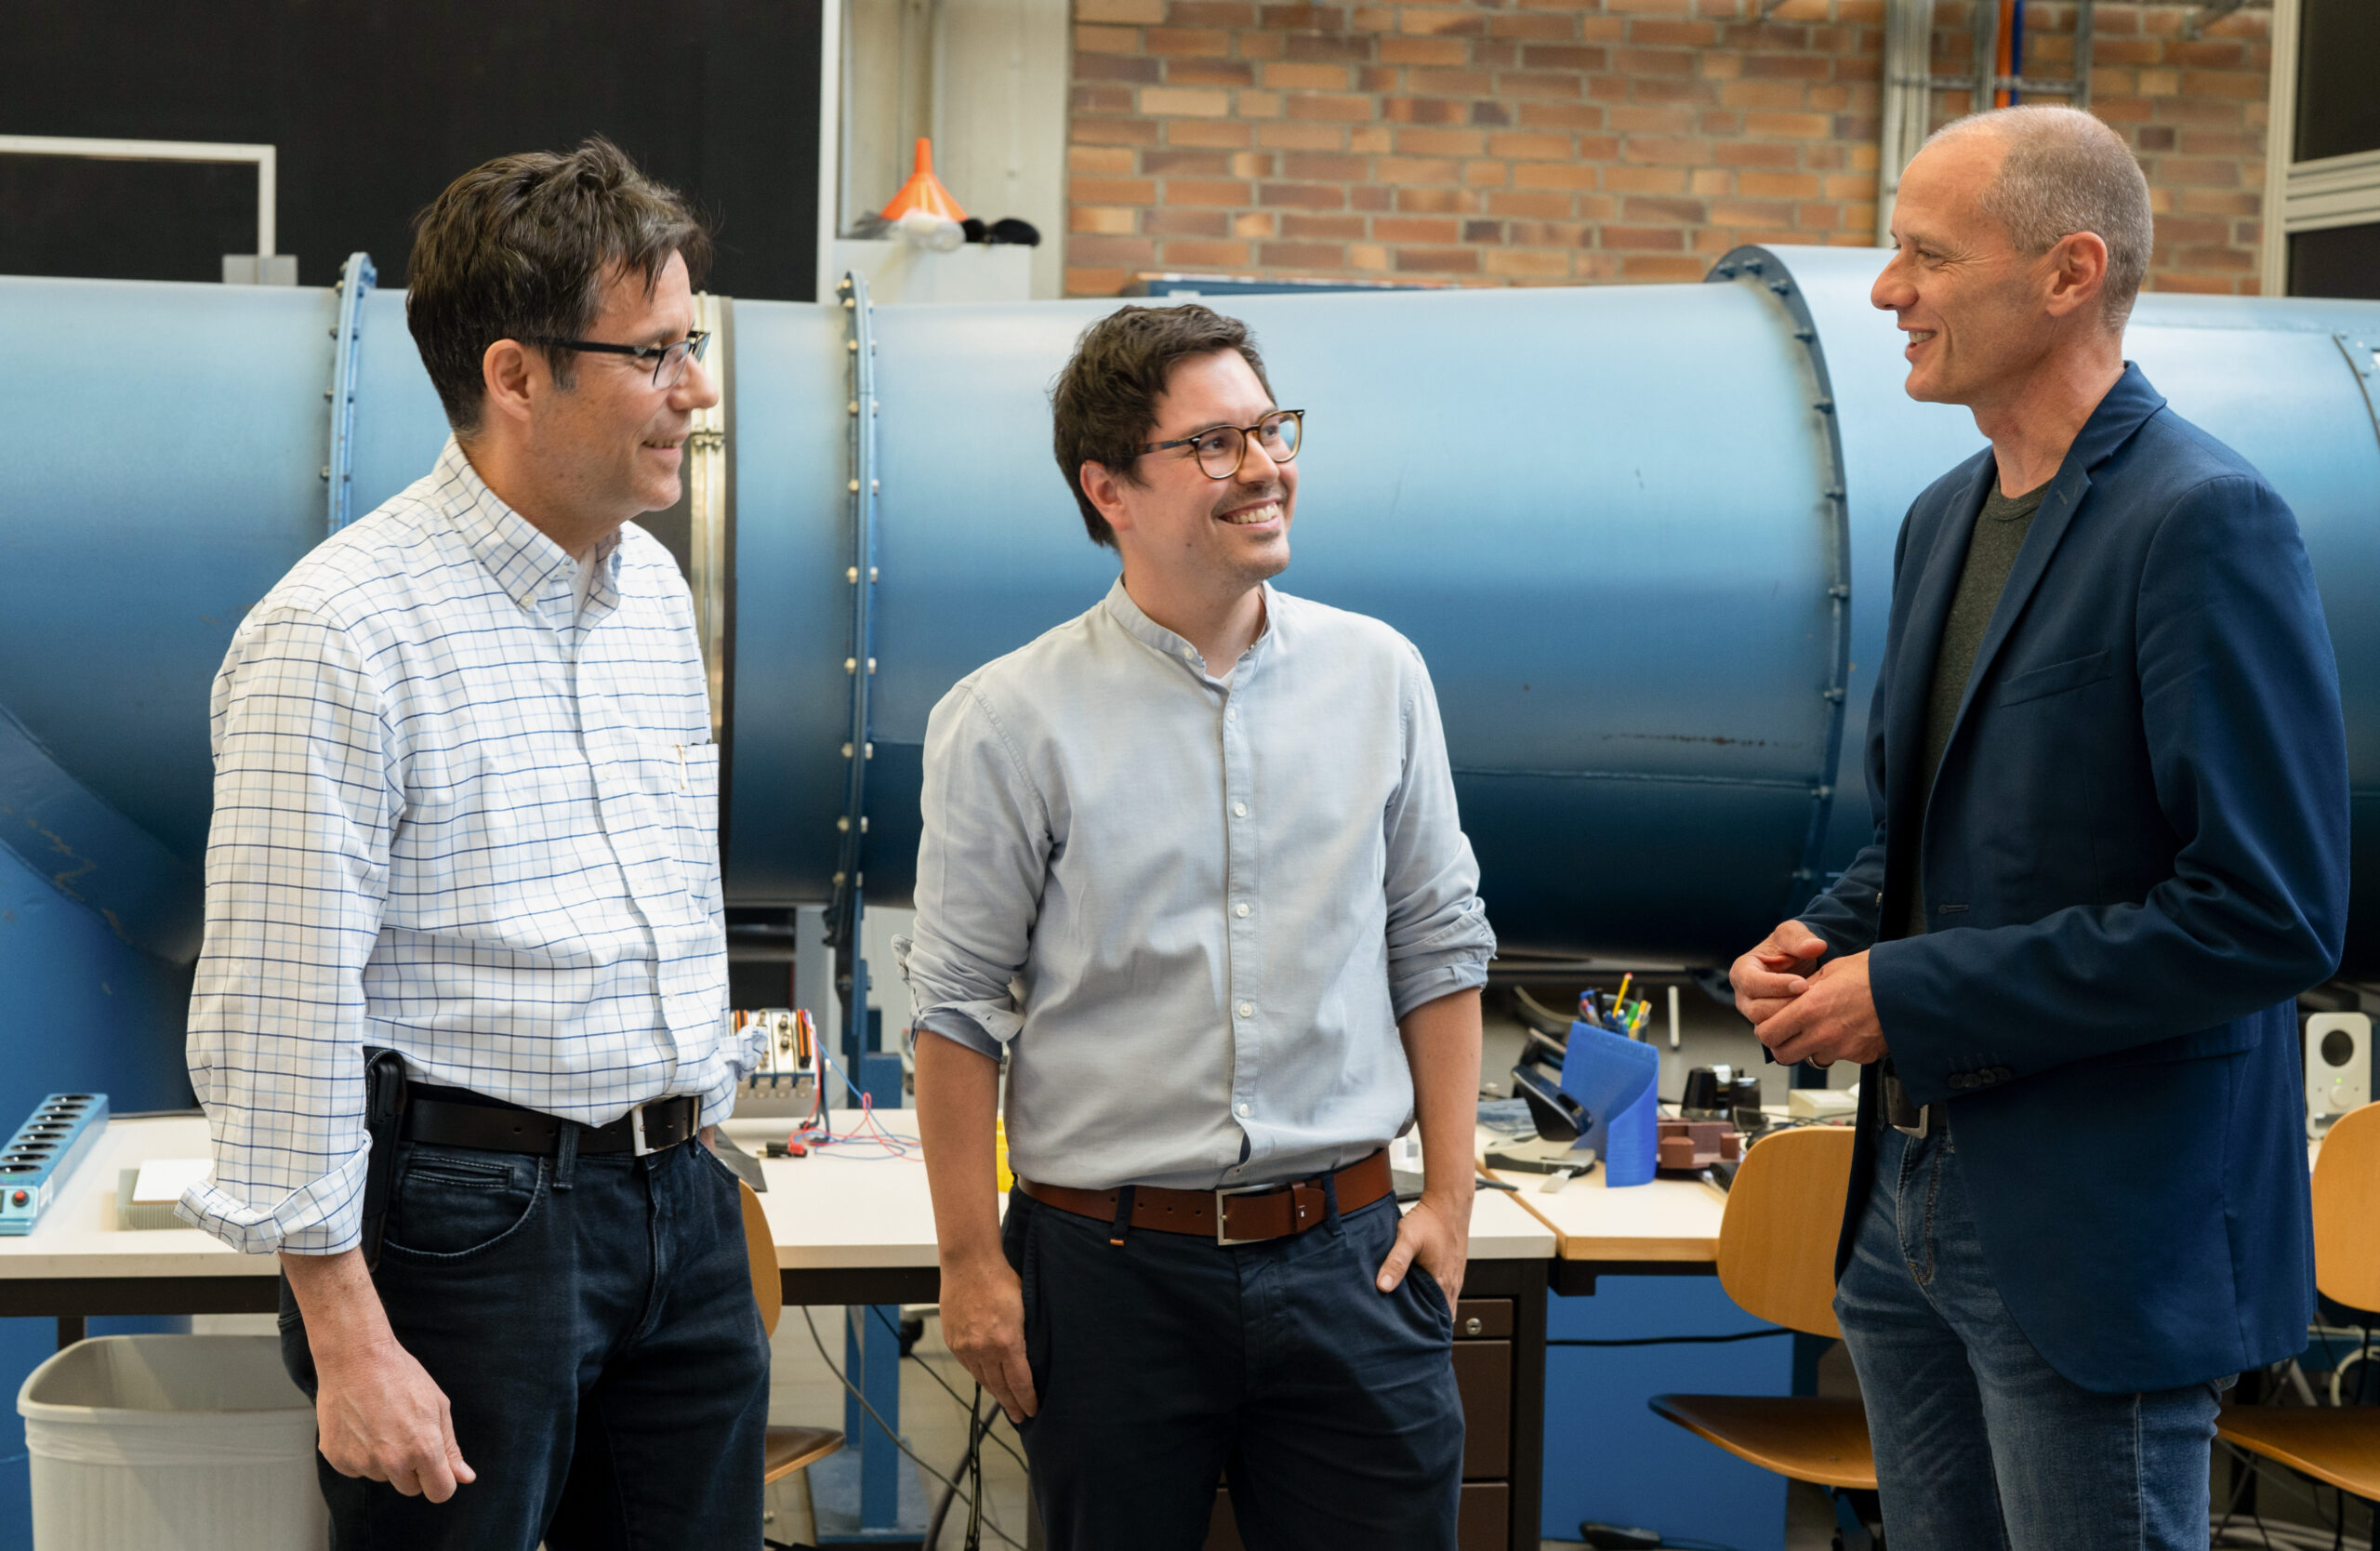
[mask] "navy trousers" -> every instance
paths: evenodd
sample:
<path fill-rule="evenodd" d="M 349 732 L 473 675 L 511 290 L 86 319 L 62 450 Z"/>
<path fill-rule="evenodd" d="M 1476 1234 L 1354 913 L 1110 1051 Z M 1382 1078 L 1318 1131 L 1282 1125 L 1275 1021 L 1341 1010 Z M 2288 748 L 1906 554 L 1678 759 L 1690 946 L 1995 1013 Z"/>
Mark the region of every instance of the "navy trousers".
<path fill-rule="evenodd" d="M 1197 1551 L 1206 1538 L 1219 1478 L 1226 1478 L 1232 1508 L 1249 1551 L 1302 1551 L 1342 1544 L 1374 1551 L 1452 1551 L 1464 1427 L 1450 1357 L 1453 1315 L 1434 1278 L 1417 1265 L 1394 1292 L 1381 1293 L 1373 1281 L 1396 1233 L 1396 1203 L 1385 1200 L 1293 1237 L 1238 1246 L 1144 1228 L 1111 1245 L 1112 1225 L 1041 1204 L 1015 1191 L 1003 1226 L 1004 1251 L 1023 1283 L 1027 1351 L 1040 1410 L 1022 1426 L 1037 1504 L 1051 1551 Z"/>
<path fill-rule="evenodd" d="M 557 1160 L 467 1148 L 401 1145 L 385 1241 L 375 1279 L 397 1339 L 449 1397 L 458 1448 L 478 1477 L 443 1505 L 337 1473 L 317 1459 L 336 1551 L 533 1551 L 542 1537 L 552 1551 L 650 1551 L 760 1545 L 769 1354 L 750 1284 L 735 1178 L 704 1146 L 693 1142 L 640 1159 L 620 1154 Z M 317 1387 L 305 1326 L 284 1279 L 280 1319 L 284 1363 L 310 1398 Z"/>

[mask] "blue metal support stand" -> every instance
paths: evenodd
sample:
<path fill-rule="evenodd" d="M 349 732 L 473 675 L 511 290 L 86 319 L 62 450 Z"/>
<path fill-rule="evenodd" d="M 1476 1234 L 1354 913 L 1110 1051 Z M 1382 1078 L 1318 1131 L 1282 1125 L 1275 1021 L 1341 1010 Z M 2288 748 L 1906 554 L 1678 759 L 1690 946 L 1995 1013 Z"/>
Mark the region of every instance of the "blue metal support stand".
<path fill-rule="evenodd" d="M 927 1509 L 922 1482 L 916 1467 L 890 1439 L 868 1408 L 895 1430 L 899 1427 L 899 1305 L 854 1306 L 846 1311 L 843 1371 L 861 1395 L 845 1394 L 845 1450 L 809 1469 L 818 1544 L 915 1544 L 922 1537 Z"/>
<path fill-rule="evenodd" d="M 837 288 L 848 318 L 851 562 L 845 573 L 853 602 L 845 671 L 851 683 L 843 812 L 838 818 L 838 867 L 827 921 L 842 1008 L 849 1107 L 864 1094 L 876 1109 L 899 1109 L 904 1095 L 900 1056 L 879 1054 L 863 943 L 866 770 L 873 753 L 869 693 L 874 673 L 873 605 L 877 577 L 874 345 L 865 279 L 849 273 Z M 820 1544 L 916 1542 L 924 1529 L 925 1505 L 919 1476 L 885 1429 L 899 1429 L 899 1306 L 859 1306 L 847 1311 L 845 1372 L 857 1393 L 845 1395 L 845 1450 L 811 1469 Z"/>

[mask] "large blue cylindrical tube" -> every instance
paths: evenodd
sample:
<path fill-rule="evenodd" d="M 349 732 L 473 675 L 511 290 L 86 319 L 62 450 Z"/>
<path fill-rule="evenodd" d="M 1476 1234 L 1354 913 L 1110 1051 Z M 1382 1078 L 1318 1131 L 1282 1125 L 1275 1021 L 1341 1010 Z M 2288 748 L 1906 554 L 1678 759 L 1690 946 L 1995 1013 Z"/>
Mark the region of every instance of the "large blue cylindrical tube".
<path fill-rule="evenodd" d="M 1981 444 L 1964 410 L 1909 402 L 1892 320 L 1868 305 L 1875 253 L 1789 248 L 1732 254 L 1702 285 L 1240 298 L 1282 402 L 1309 412 L 1289 590 L 1381 616 L 1416 641 L 1433 669 L 1489 908 L 1508 950 L 1718 962 L 1824 882 L 1870 829 L 1859 756 L 1900 516 L 1915 492 Z M 205 689 L 240 615 L 346 510 L 358 515 L 428 469 L 444 428 L 393 295 L 180 285 L 0 279 L 0 337 L 37 344 L 0 388 L 20 443 L 0 518 L 0 839 L 141 963 L 188 963 L 208 805 Z M 915 852 L 919 750 L 929 709 L 959 676 L 1091 605 L 1114 574 L 1114 557 L 1090 545 L 1051 456 L 1046 389 L 1081 327 L 1114 303 L 851 307 L 746 301 L 727 307 L 732 536 L 717 551 L 731 746 L 728 896 L 741 906 L 826 902 L 851 868 L 874 901 L 904 897 Z M 2380 577 L 2380 434 L 2373 411 L 2380 305 L 2143 297 L 2127 348 L 2175 405 L 2261 466 L 2300 514 L 2339 651 L 2361 820 L 2380 777 L 2380 621 L 2360 600 Z M 2380 965 L 2380 827 L 2359 823 L 2353 968 Z M 82 973 L 25 950 L 0 921 L 0 977 Z M 853 736 L 853 685 L 871 666 L 864 733 Z M 853 616 L 872 569 L 870 630 L 855 639 Z M 865 812 L 847 814 L 853 761 L 864 764 Z M 351 391 L 352 437 L 331 434 Z"/>

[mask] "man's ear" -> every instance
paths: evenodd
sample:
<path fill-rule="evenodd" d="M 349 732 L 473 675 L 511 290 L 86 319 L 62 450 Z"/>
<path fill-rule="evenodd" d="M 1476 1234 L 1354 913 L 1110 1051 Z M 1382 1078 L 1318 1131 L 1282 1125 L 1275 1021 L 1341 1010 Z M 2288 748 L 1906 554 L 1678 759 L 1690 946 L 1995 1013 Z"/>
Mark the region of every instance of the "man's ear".
<path fill-rule="evenodd" d="M 1078 476 L 1081 490 L 1113 530 L 1129 531 L 1133 524 L 1124 492 L 1125 482 L 1103 464 L 1087 459 L 1079 467 Z"/>
<path fill-rule="evenodd" d="M 2049 288 L 2046 303 L 2053 315 L 2061 317 L 2097 311 L 2109 271 L 2109 251 L 2105 241 L 2095 232 L 2082 232 L 2064 236 L 2045 256 L 2049 270 Z"/>
<path fill-rule="evenodd" d="M 505 338 L 489 345 L 483 357 L 483 418 L 492 416 L 524 426 L 532 417 L 534 394 L 552 387 L 549 363 L 515 339 Z"/>

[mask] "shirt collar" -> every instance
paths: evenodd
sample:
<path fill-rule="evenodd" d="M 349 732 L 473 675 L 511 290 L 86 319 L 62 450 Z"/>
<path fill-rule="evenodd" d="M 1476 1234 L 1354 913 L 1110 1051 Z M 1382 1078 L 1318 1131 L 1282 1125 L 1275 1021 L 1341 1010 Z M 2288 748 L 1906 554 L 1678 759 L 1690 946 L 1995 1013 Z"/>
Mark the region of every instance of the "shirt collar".
<path fill-rule="evenodd" d="M 449 434 L 435 469 L 444 511 L 470 550 L 507 595 L 526 607 L 558 577 L 575 581 L 576 559 L 489 489 L 453 435 Z M 606 582 L 613 580 L 613 564 L 622 536 L 617 529 L 597 550 L 596 560 Z"/>
<path fill-rule="evenodd" d="M 1107 594 L 1104 604 L 1112 617 L 1132 636 L 1205 679 L 1213 665 L 1208 665 L 1193 643 L 1151 619 L 1131 598 L 1120 575 Z M 1274 635 L 1278 615 L 1278 596 L 1269 582 L 1259 583 L 1263 594 L 1263 625 L 1256 641 L 1248 648 L 1250 657 L 1262 651 Z M 1225 672 L 1234 669 L 1237 664 L 1221 665 Z"/>

